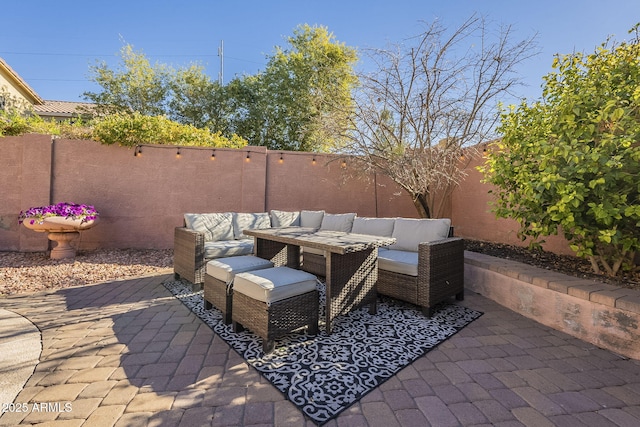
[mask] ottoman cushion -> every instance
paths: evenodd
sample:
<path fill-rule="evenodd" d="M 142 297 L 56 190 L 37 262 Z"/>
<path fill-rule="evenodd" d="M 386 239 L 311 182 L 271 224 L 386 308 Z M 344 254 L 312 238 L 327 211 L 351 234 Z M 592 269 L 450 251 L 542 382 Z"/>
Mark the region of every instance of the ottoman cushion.
<path fill-rule="evenodd" d="M 230 283 L 234 278 L 236 274 L 261 269 L 270 268 L 274 266 L 272 262 L 268 260 L 254 256 L 250 255 L 246 256 L 237 256 L 217 259 L 207 262 L 206 269 L 207 274 L 225 283 Z"/>
<path fill-rule="evenodd" d="M 239 292 L 253 299 L 264 302 L 268 304 L 315 290 L 317 281 L 316 276 L 303 271 L 282 266 L 237 274 L 234 280 L 234 292 Z"/>

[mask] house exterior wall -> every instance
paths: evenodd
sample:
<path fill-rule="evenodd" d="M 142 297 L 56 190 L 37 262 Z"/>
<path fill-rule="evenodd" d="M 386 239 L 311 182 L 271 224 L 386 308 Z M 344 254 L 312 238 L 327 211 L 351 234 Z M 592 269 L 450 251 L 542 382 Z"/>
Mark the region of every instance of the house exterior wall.
<path fill-rule="evenodd" d="M 29 105 L 31 104 L 27 98 L 11 84 L 7 74 L 3 72 L 3 70 L 0 66 L 0 97 L 4 97 L 5 95 L 16 100 L 18 105 Z M 0 100 L 2 105 L 8 102 L 9 98 Z"/>
<path fill-rule="evenodd" d="M 25 109 L 29 106 L 42 103 L 42 101 L 38 96 L 20 77 L 14 70 L 13 71 L 5 61 L 0 58 L 0 97 L 5 98 L 5 96 L 16 102 L 15 108 Z M 9 99 L 0 99 L 4 105 Z"/>

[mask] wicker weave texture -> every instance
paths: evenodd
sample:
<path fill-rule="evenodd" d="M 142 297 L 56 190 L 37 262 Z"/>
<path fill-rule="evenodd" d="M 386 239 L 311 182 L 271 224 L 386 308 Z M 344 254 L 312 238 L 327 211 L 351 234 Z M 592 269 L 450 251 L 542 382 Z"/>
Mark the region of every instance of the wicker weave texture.
<path fill-rule="evenodd" d="M 268 305 L 264 302 L 249 297 L 239 292 L 235 292 L 232 303 L 232 319 L 234 324 L 238 323 L 258 335 L 263 341 L 263 347 L 266 353 L 273 348 L 273 341 L 277 338 L 300 328 L 307 326 L 310 334 L 317 334 L 318 330 L 319 306 L 319 292 L 315 290 L 303 294 L 275 302 Z"/>
<path fill-rule="evenodd" d="M 204 233 L 195 232 L 184 227 L 176 227 L 174 233 L 174 275 L 178 278 L 182 278 L 196 284 L 202 284 L 204 280 L 206 262 L 204 258 Z"/>
<path fill-rule="evenodd" d="M 205 274 L 203 290 L 204 292 L 205 308 L 209 309 L 207 302 L 217 308 L 222 312 L 225 325 L 226 324 L 230 324 L 232 320 L 232 307 L 233 291 L 232 287 L 228 287 L 226 283 L 208 274 Z"/>
<path fill-rule="evenodd" d="M 462 299 L 464 294 L 464 243 L 462 238 L 448 238 L 442 240 L 419 244 L 418 276 L 416 277 L 383 270 L 379 270 L 379 278 L 377 287 L 378 293 L 421 306 L 426 315 L 430 315 L 434 306 L 452 296 Z"/>
<path fill-rule="evenodd" d="M 379 270 L 379 274 L 377 286 L 378 293 L 384 295 L 400 300 L 417 304 L 417 296 L 418 278 L 413 276 L 407 275 L 385 270 Z"/>
<path fill-rule="evenodd" d="M 274 266 L 286 266 L 291 268 L 298 269 L 300 265 L 300 250 L 299 246 L 258 238 L 259 239 L 255 239 L 255 253 L 261 258 L 269 260 L 274 263 Z"/>
<path fill-rule="evenodd" d="M 464 288 L 464 244 L 462 238 L 452 238 L 425 244 L 421 244 L 419 250 L 421 254 L 418 266 L 420 282 L 417 291 L 417 304 L 424 307 L 430 307 L 453 295 L 459 294 Z"/>
<path fill-rule="evenodd" d="M 302 270 L 318 276 L 324 277 L 326 274 L 326 263 L 324 255 L 316 254 L 303 251 L 302 256 Z"/>
<path fill-rule="evenodd" d="M 369 304 L 371 314 L 376 312 L 376 283 L 378 279 L 377 248 L 343 254 L 330 253 L 327 259 L 326 296 L 326 325 L 327 333 L 331 333 L 332 323 L 337 316 L 345 314 L 364 305 Z"/>

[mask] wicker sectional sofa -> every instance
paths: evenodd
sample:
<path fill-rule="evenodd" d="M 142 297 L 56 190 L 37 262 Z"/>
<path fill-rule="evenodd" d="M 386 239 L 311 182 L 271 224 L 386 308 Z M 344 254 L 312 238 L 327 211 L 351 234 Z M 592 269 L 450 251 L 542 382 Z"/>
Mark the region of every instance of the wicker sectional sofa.
<path fill-rule="evenodd" d="M 396 244 L 378 250 L 378 293 L 420 306 L 425 315 L 431 316 L 436 305 L 454 295 L 460 301 L 464 296 L 464 248 L 463 239 L 450 236 L 450 219 L 369 218 L 357 217 L 354 213 L 338 214 L 328 214 L 323 211 L 306 211 L 292 212 L 273 210 L 268 213 L 233 213 L 185 214 L 183 227 L 176 227 L 174 245 L 174 273 L 176 278 L 183 278 L 197 285 L 204 282 L 207 262 L 212 259 L 253 253 L 253 240 L 241 232 L 247 228 L 260 228 L 298 226 L 327 230 L 392 237 L 396 239 Z M 302 270 L 324 277 L 325 271 L 325 260 L 323 252 L 308 248 L 302 248 Z"/>

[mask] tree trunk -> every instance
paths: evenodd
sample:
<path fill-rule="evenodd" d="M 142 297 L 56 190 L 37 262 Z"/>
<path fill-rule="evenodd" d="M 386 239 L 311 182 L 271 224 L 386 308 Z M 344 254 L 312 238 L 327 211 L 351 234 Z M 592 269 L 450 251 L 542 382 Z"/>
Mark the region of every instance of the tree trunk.
<path fill-rule="evenodd" d="M 430 218 L 431 214 L 430 209 L 427 202 L 427 198 L 422 194 L 414 194 L 412 198 L 415 206 L 419 214 L 420 218 Z"/>

